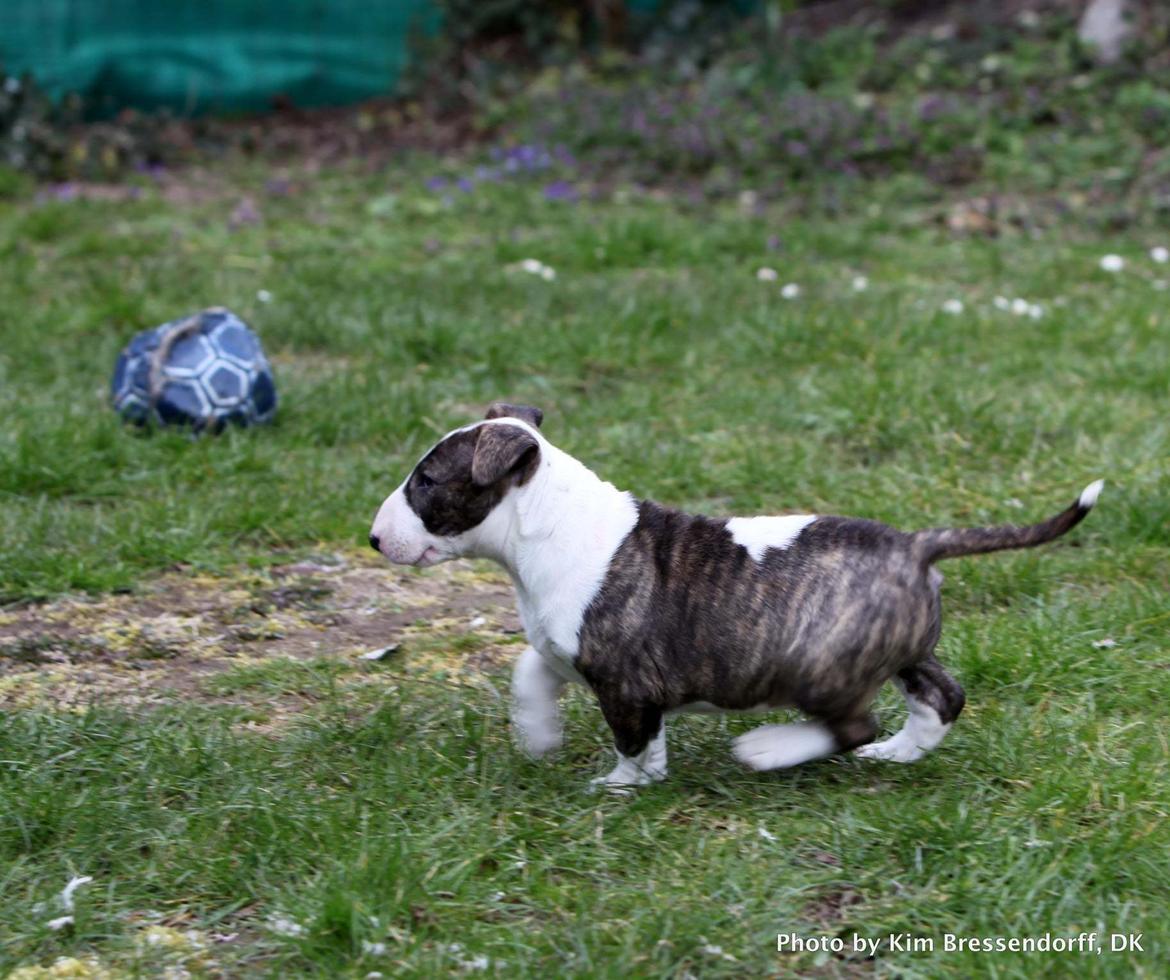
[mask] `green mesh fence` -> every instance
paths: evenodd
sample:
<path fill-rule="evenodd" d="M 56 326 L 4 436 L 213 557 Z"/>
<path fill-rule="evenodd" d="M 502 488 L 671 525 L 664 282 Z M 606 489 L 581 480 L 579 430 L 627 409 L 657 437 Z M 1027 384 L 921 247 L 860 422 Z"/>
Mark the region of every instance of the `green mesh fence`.
<path fill-rule="evenodd" d="M 146 109 L 168 107 L 183 114 L 268 108 L 274 95 L 284 94 L 299 106 L 341 104 L 393 89 L 406 63 L 412 31 L 434 31 L 439 20 L 432 0 L 71 0 L 0 0 L 0 66 L 14 75 L 29 72 L 52 97 L 81 92 L 98 112 L 130 106 Z"/>

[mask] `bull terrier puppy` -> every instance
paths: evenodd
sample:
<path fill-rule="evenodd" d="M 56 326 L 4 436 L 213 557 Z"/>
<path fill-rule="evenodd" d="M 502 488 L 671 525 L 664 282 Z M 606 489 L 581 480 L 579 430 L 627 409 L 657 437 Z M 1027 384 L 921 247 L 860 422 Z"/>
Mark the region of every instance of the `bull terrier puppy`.
<path fill-rule="evenodd" d="M 755 770 L 777 769 L 852 750 L 865 758 L 907 763 L 937 747 L 965 705 L 964 691 L 933 655 L 941 631 L 938 560 L 1042 544 L 1068 532 L 1093 508 L 1104 482 L 1092 482 L 1069 508 L 1047 520 L 1027 527 L 939 528 L 906 533 L 867 519 L 811 515 L 714 518 L 680 512 L 619 490 L 543 438 L 539 409 L 496 403 L 484 420 L 451 432 L 430 449 L 378 511 L 370 535 L 370 544 L 393 563 L 425 567 L 460 556 L 490 558 L 505 567 L 514 583 L 529 644 L 514 667 L 512 720 L 522 748 L 540 757 L 562 742 L 557 697 L 566 682 L 584 683 L 593 691 L 614 736 L 618 765 L 595 782 L 611 786 L 643 785 L 666 776 L 665 716 L 679 711 L 761 711 L 795 707 L 810 718 L 799 723 L 763 725 L 734 740 L 733 756 Z M 901 691 L 909 712 L 901 731 L 879 743 L 870 704 L 887 680 Z"/>

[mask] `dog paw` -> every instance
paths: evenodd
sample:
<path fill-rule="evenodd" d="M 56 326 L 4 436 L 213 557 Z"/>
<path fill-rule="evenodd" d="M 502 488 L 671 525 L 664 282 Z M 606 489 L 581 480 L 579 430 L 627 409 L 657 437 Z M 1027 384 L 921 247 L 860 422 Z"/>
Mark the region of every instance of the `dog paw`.
<path fill-rule="evenodd" d="M 560 748 L 563 741 L 563 731 L 557 717 L 527 717 L 521 713 L 516 713 L 511 718 L 517 744 L 523 753 L 533 759 L 539 759 Z"/>
<path fill-rule="evenodd" d="M 522 752 L 531 759 L 539 759 L 559 749 L 563 743 L 562 732 L 558 731 L 538 731 L 534 732 L 518 731 L 517 736 L 517 742 Z"/>
<path fill-rule="evenodd" d="M 909 740 L 896 735 L 881 742 L 868 743 L 856 749 L 854 754 L 862 758 L 903 763 L 910 763 L 921 759 L 926 752 Z"/>
<path fill-rule="evenodd" d="M 649 785 L 664 779 L 666 775 L 665 771 L 650 769 L 639 768 L 623 760 L 609 773 L 603 776 L 592 779 L 589 784 L 594 787 L 616 792 L 621 792 L 632 787 Z"/>
<path fill-rule="evenodd" d="M 739 736 L 733 741 L 732 756 L 742 764 L 758 771 L 764 771 L 791 767 L 830 754 L 834 747 L 833 738 L 824 727 L 815 723 L 765 725 Z"/>
<path fill-rule="evenodd" d="M 610 795 L 619 796 L 629 796 L 633 794 L 634 788 L 634 784 L 622 783 L 612 783 L 608 781 L 608 775 L 591 779 L 588 784 L 590 789 L 597 792 L 604 792 Z"/>

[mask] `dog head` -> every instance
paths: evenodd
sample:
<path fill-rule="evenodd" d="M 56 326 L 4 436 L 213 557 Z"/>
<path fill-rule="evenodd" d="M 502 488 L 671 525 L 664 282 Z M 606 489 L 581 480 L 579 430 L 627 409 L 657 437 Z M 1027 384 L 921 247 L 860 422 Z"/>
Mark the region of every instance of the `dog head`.
<path fill-rule="evenodd" d="M 540 409 L 496 403 L 489 408 L 485 420 L 451 432 L 426 453 L 403 483 L 384 502 L 375 517 L 369 538 L 372 547 L 394 563 L 425 567 L 468 553 L 475 543 L 476 531 L 510 493 L 529 482 L 540 462 L 543 440 L 537 431 L 543 417 Z"/>

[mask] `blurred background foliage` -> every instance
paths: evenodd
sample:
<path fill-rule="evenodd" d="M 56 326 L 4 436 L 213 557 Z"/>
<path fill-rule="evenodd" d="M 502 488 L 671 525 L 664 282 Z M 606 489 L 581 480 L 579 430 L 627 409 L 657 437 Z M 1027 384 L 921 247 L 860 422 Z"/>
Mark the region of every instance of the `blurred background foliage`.
<path fill-rule="evenodd" d="M 477 153 L 516 168 L 528 157 L 571 166 L 577 187 L 588 193 L 624 182 L 670 185 L 704 197 L 751 191 L 766 198 L 810 182 L 847 186 L 890 175 L 905 180 L 910 198 L 956 188 L 1010 185 L 1030 193 L 1061 195 L 1060 207 L 1106 201 L 1108 221 L 1125 222 L 1136 208 L 1170 210 L 1170 7 L 1151 3 L 1122 58 L 1107 67 L 1095 62 L 1076 35 L 1083 4 L 1069 0 L 1014 2 L 915 0 L 732 3 L 697 0 L 544 0 L 436 0 L 438 29 L 414 31 L 411 60 L 390 94 L 346 108 L 306 109 L 278 94 L 267 114 L 186 118 L 127 107 L 106 120 L 86 122 L 86 103 L 78 95 L 52 100 L 28 77 L 0 76 L 0 195 L 18 193 L 23 173 L 44 180 L 107 180 L 236 153 L 274 159 L 294 148 L 304 153 L 378 161 L 419 148 Z M 980 205 L 964 221 L 981 222 Z"/>

